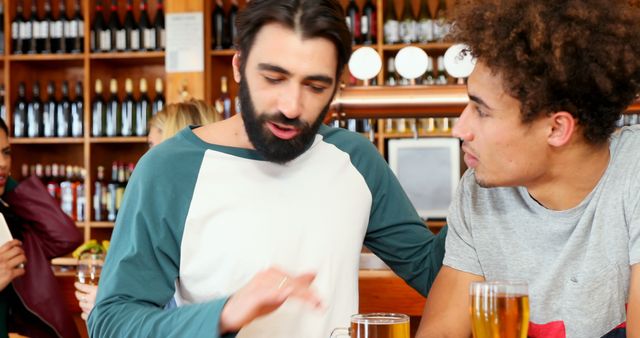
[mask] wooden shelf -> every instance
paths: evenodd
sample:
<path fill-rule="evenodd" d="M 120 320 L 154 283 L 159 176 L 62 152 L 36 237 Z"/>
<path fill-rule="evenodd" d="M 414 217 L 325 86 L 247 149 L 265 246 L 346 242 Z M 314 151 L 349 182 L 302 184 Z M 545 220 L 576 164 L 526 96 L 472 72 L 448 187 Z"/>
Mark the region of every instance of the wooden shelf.
<path fill-rule="evenodd" d="M 421 138 L 426 137 L 452 137 L 451 131 L 435 131 L 431 132 L 423 131 L 419 131 L 417 136 Z M 401 132 L 393 132 L 389 133 L 385 132 L 384 134 L 377 134 L 379 138 L 379 135 L 386 139 L 405 138 L 412 138 L 414 137 L 413 133 L 409 132 L 399 133 Z"/>
<path fill-rule="evenodd" d="M 38 138 L 10 138 L 10 143 L 13 144 L 35 144 L 33 145 L 40 144 L 81 144 L 84 142 L 84 138 L 60 138 L 54 137 L 48 138 L 40 137 Z"/>
<path fill-rule="evenodd" d="M 210 53 L 211 56 L 233 56 L 236 52 L 236 50 L 234 49 L 225 49 L 221 50 L 211 50 Z"/>
<path fill-rule="evenodd" d="M 79 228 L 83 228 L 85 227 L 87 222 L 76 222 L 76 226 Z"/>
<path fill-rule="evenodd" d="M 90 53 L 90 59 L 108 60 L 111 59 L 164 59 L 165 55 L 165 51 L 152 51 L 148 52 L 125 52 L 103 53 Z"/>
<path fill-rule="evenodd" d="M 103 222 L 91 221 L 93 222 L 89 222 L 89 226 L 93 228 L 113 228 L 115 224 L 114 222 Z"/>
<path fill-rule="evenodd" d="M 80 60 L 84 60 L 84 54 L 79 53 L 77 54 L 14 54 L 8 56 L 9 60 L 14 61 L 61 61 Z"/>
<path fill-rule="evenodd" d="M 90 138 L 90 142 L 93 143 L 147 143 L 148 141 L 146 136 L 140 137 L 136 136 L 134 137 L 94 137 Z"/>

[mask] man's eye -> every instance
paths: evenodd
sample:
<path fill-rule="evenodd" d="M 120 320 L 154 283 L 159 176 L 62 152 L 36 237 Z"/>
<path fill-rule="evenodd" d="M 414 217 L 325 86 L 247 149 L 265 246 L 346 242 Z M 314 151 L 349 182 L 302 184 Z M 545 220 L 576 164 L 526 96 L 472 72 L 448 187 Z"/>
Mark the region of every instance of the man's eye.
<path fill-rule="evenodd" d="M 320 93 L 324 92 L 326 88 L 322 86 L 311 85 L 311 84 L 307 86 L 312 90 L 312 91 L 316 93 Z"/>
<path fill-rule="evenodd" d="M 280 83 L 282 80 L 279 78 L 274 78 L 266 76 L 264 77 L 267 82 L 274 84 Z"/>

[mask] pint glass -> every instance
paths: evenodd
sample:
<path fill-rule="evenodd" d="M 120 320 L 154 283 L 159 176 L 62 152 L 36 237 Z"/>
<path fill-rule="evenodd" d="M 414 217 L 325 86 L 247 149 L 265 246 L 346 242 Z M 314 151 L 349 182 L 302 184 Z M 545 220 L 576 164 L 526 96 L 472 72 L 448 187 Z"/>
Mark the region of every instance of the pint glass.
<path fill-rule="evenodd" d="M 474 338 L 490 338 L 494 337 L 509 338 L 526 338 L 528 333 L 529 309 L 528 287 L 526 281 L 491 281 L 487 282 L 473 282 L 470 286 L 471 308 L 470 306 L 472 331 Z"/>
<path fill-rule="evenodd" d="M 337 337 L 366 338 L 410 338 L 410 331 L 409 318 L 406 314 L 383 313 L 371 313 L 369 314 L 356 314 L 351 317 L 351 326 L 349 329 L 345 328 L 339 328 L 334 330 L 331 334 L 331 338 Z"/>

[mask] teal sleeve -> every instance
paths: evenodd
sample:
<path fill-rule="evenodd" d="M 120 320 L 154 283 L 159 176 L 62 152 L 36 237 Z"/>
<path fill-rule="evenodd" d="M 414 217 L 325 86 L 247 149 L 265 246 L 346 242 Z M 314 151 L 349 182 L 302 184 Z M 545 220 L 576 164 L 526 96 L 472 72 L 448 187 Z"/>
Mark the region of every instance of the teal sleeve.
<path fill-rule="evenodd" d="M 186 150 L 167 153 L 153 151 L 142 158 L 128 184 L 122 206 L 118 214 L 109 252 L 101 276 L 96 304 L 89 317 L 88 326 L 91 337 L 98 338 L 125 337 L 221 337 L 218 329 L 221 312 L 228 297 L 216 299 L 202 303 L 183 306 L 163 311 L 163 307 L 174 296 L 175 290 L 174 282 L 178 276 L 180 259 L 180 245 L 186 217 L 202 156 L 190 156 Z M 159 150 L 168 148 L 158 146 Z"/>

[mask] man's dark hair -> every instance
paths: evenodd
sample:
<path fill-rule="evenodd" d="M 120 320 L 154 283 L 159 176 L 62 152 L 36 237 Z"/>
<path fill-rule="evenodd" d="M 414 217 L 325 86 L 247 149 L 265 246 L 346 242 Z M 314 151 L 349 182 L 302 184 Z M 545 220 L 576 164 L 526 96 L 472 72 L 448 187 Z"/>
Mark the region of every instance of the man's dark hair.
<path fill-rule="evenodd" d="M 238 33 L 237 38 L 234 42 L 241 55 L 241 67 L 243 71 L 257 33 L 264 25 L 275 22 L 290 28 L 296 32 L 301 33 L 303 38 L 315 38 L 319 37 L 329 39 L 335 46 L 338 54 L 336 80 L 338 80 L 351 54 L 351 42 L 350 33 L 345 20 L 344 11 L 338 0 L 253 0 L 248 3 L 246 8 L 238 14 L 236 23 Z"/>
<path fill-rule="evenodd" d="M 491 72 L 502 75 L 505 92 L 519 100 L 521 105 L 523 123 L 528 123 L 540 116 L 559 111 L 566 111 L 572 114 L 583 129 L 585 139 L 592 144 L 601 144 L 607 141 L 615 128 L 615 122 L 638 94 L 640 85 L 640 9 L 629 6 L 627 1 L 617 0 L 468 0 L 458 6 L 452 36 L 454 40 L 468 44 L 473 54 L 490 68 Z"/>

